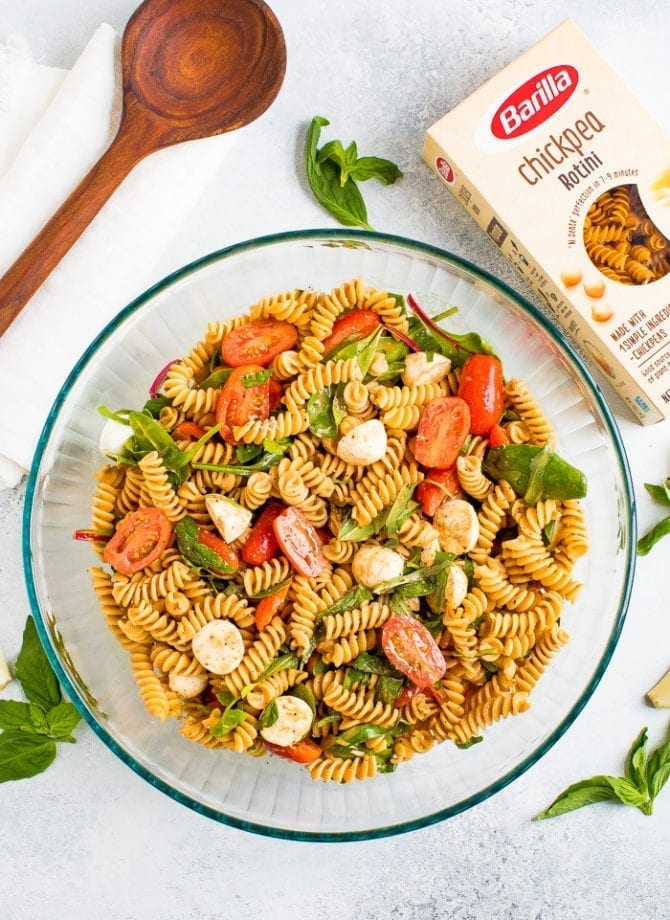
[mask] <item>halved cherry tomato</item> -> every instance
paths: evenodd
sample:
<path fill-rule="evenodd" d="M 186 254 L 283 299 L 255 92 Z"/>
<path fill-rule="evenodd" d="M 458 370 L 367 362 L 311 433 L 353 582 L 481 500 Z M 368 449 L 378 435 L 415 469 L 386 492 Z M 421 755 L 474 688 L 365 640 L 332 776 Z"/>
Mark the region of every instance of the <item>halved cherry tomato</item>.
<path fill-rule="evenodd" d="M 143 507 L 129 513 L 118 523 L 114 534 L 104 548 L 102 559 L 124 575 L 131 575 L 154 562 L 168 545 L 173 533 L 172 524 L 164 512 L 157 507 Z"/>
<path fill-rule="evenodd" d="M 498 424 L 495 424 L 491 429 L 488 436 L 489 443 L 489 447 L 493 448 L 495 447 L 504 446 L 510 443 L 509 438 L 504 428 Z"/>
<path fill-rule="evenodd" d="M 333 536 L 329 529 L 325 527 L 316 528 L 317 533 L 322 544 L 325 545 L 329 543 L 333 538 Z"/>
<path fill-rule="evenodd" d="M 246 387 L 242 378 L 254 374 L 263 372 L 264 368 L 254 363 L 234 368 L 230 376 L 222 388 L 217 401 L 216 412 L 216 420 L 221 426 L 220 435 L 224 441 L 235 444 L 232 427 L 243 425 L 250 420 L 268 419 L 270 413 L 269 394 L 269 382 Z"/>
<path fill-rule="evenodd" d="M 203 528 L 199 528 L 198 533 L 198 542 L 202 545 L 216 552 L 223 560 L 227 565 L 237 569 L 239 566 L 239 560 L 237 552 L 219 536 Z"/>
<path fill-rule="evenodd" d="M 264 741 L 267 748 L 271 753 L 300 764 L 308 764 L 312 763 L 322 756 L 323 752 L 320 746 L 310 739 L 306 739 L 285 747 Z"/>
<path fill-rule="evenodd" d="M 426 689 L 444 676 L 446 665 L 442 652 L 427 628 L 417 620 L 410 616 L 394 616 L 385 623 L 382 632 L 382 646 L 388 660 L 417 686 L 422 689 Z"/>
<path fill-rule="evenodd" d="M 420 418 L 414 452 L 417 461 L 425 466 L 440 469 L 447 469 L 455 463 L 459 452 L 470 432 L 470 410 L 468 404 L 459 397 L 438 397 L 427 404 Z"/>
<path fill-rule="evenodd" d="M 328 354 L 349 338 L 363 338 L 374 332 L 381 323 L 379 316 L 373 311 L 368 309 L 355 309 L 336 320 L 330 335 L 324 341 L 324 354 Z"/>
<path fill-rule="evenodd" d="M 328 564 L 322 552 L 322 543 L 316 530 L 304 513 L 294 507 L 289 507 L 275 518 L 273 525 L 276 538 L 284 554 L 297 572 L 303 576 L 314 577 L 320 574 Z"/>
<path fill-rule="evenodd" d="M 504 410 L 503 377 L 502 364 L 496 357 L 484 354 L 470 355 L 463 366 L 457 395 L 468 403 L 471 415 L 470 432 L 476 435 L 487 435 L 494 424 L 498 422 Z"/>
<path fill-rule="evenodd" d="M 254 320 L 228 333 L 223 340 L 221 347 L 221 353 L 224 363 L 233 368 L 253 363 L 267 367 L 281 353 L 292 348 L 297 343 L 297 330 L 290 323 L 269 318 L 270 319 Z"/>
<path fill-rule="evenodd" d="M 256 608 L 255 613 L 255 623 L 256 627 L 259 632 L 265 629 L 276 614 L 281 610 L 284 605 L 290 586 L 286 586 L 273 594 L 261 599 Z"/>
<path fill-rule="evenodd" d="M 280 547 L 275 534 L 273 525 L 275 520 L 285 509 L 284 505 L 277 503 L 271 503 L 264 508 L 253 527 L 245 544 L 241 550 L 242 559 L 249 565 L 260 565 L 273 559 L 280 553 Z"/>
<path fill-rule="evenodd" d="M 271 412 L 279 408 L 283 395 L 283 389 L 281 383 L 273 378 L 268 381 L 269 389 L 269 406 Z"/>
<path fill-rule="evenodd" d="M 175 428 L 172 434 L 175 440 L 194 440 L 196 441 L 204 435 L 205 429 L 196 423 L 191 421 L 184 421 Z"/>
<path fill-rule="evenodd" d="M 416 500 L 420 503 L 423 513 L 432 517 L 441 503 L 446 499 L 455 497 L 461 490 L 455 465 L 445 470 L 430 470 L 423 481 L 418 486 L 415 493 Z"/>

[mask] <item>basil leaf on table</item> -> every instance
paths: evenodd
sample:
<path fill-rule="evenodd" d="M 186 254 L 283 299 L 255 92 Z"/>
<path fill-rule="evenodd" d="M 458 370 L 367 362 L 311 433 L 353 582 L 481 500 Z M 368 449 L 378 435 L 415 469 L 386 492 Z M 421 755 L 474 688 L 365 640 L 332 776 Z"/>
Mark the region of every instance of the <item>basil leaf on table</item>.
<path fill-rule="evenodd" d="M 16 677 L 19 681 L 28 700 L 39 705 L 46 711 L 59 704 L 62 699 L 60 688 L 55 674 L 42 647 L 33 618 L 28 617 L 24 631 L 22 646 L 16 661 L 15 668 Z"/>
<path fill-rule="evenodd" d="M 22 646 L 15 664 L 16 679 L 20 682 L 28 702 L 0 699 L 0 783 L 28 778 L 44 771 L 53 761 L 57 752 L 56 742 L 75 742 L 72 732 L 80 720 L 80 716 L 73 704 L 62 700 L 62 694 L 55 674 L 41 645 L 33 618 L 28 617 L 24 631 Z"/>
<path fill-rule="evenodd" d="M 670 515 L 662 519 L 643 536 L 638 540 L 637 549 L 637 554 L 641 556 L 646 556 L 663 537 L 670 535 Z"/>
<path fill-rule="evenodd" d="M 345 149 L 340 141 L 330 141 L 319 150 L 318 146 L 322 127 L 329 125 L 329 121 L 321 116 L 314 116 L 306 133 L 304 157 L 306 173 L 310 188 L 319 203 L 343 226 L 357 226 L 367 230 L 373 230 L 368 221 L 366 206 L 356 182 L 376 178 L 388 186 L 402 176 L 401 171 L 390 161 L 375 157 L 358 157 L 356 144 L 352 143 Z"/>
<path fill-rule="evenodd" d="M 670 506 L 670 477 L 664 480 L 658 485 L 650 483 L 645 483 L 645 488 L 654 500 L 662 504 Z"/>
<path fill-rule="evenodd" d="M 636 807 L 647 816 L 652 814 L 654 801 L 670 777 L 670 736 L 647 757 L 647 728 L 645 727 L 634 741 L 627 758 L 624 777 L 601 775 L 573 784 L 563 791 L 548 808 L 537 816 L 537 820 L 555 817 L 594 803 L 604 801 L 616 801 L 628 806 Z"/>

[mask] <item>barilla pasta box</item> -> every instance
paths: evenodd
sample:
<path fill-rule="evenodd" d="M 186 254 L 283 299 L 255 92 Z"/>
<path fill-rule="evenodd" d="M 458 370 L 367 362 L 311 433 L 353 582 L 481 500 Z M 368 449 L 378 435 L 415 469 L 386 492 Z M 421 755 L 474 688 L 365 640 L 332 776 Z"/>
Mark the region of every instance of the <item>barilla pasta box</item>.
<path fill-rule="evenodd" d="M 428 129 L 422 156 L 542 300 L 544 307 L 584 356 L 593 361 L 642 423 L 656 423 L 670 414 L 670 139 L 571 20 L 567 20 Z"/>

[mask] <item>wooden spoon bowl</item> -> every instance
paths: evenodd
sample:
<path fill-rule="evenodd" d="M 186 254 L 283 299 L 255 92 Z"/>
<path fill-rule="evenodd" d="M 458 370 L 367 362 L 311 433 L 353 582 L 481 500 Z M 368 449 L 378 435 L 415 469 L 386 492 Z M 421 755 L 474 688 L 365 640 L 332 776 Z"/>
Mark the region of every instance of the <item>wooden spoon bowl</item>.
<path fill-rule="evenodd" d="M 117 186 L 142 158 L 160 148 L 234 130 L 255 120 L 268 108 L 280 90 L 286 67 L 286 50 L 282 30 L 274 14 L 262 0 L 145 0 L 128 22 L 122 41 L 123 109 L 119 130 L 107 151 L 0 280 L 0 336 L 7 328 L 99 211 Z"/>

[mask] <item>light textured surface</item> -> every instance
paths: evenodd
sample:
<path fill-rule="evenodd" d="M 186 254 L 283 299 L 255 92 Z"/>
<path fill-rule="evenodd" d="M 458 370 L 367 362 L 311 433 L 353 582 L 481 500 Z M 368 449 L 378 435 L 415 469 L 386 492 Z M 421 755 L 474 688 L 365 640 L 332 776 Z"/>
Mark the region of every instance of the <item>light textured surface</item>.
<path fill-rule="evenodd" d="M 670 665 L 670 621 L 663 579 L 670 555 L 670 545 L 661 545 L 638 565 L 628 618 L 608 672 L 576 723 L 538 764 L 492 799 L 443 824 L 395 838 L 356 844 L 297 844 L 256 837 L 212 823 L 166 798 L 123 766 L 85 726 L 77 730 L 78 744 L 64 745 L 50 771 L 34 779 L 0 787 L 3 845 L 0 860 L 0 911 L 7 920 L 89 920 L 256 918 L 414 918 L 577 920 L 666 918 L 670 843 L 670 791 L 660 798 L 653 818 L 613 805 L 598 805 L 554 821 L 537 824 L 530 819 L 570 783 L 596 773 L 619 773 L 629 744 L 645 723 L 655 744 L 666 731 L 669 713 L 645 707 L 643 694 Z M 332 225 L 330 217 L 311 200 L 302 174 L 302 138 L 307 121 L 317 112 L 331 120 L 333 137 L 357 140 L 360 152 L 386 156 L 399 163 L 406 177 L 394 187 L 365 186 L 371 223 L 377 228 L 443 246 L 497 274 L 528 296 L 493 247 L 418 156 L 426 127 L 564 17 L 571 14 L 662 123 L 670 130 L 670 101 L 664 84 L 668 22 L 647 4 L 611 2 L 545 4 L 497 0 L 463 3 L 432 0 L 337 0 L 274 0 L 272 5 L 287 33 L 289 68 L 281 95 L 267 114 L 247 129 L 193 216 L 164 257 L 157 277 L 207 252 L 243 239 L 280 230 Z M 0 39 L 15 29 L 27 38 L 41 62 L 69 67 L 102 19 L 121 31 L 136 2 L 131 0 L 4 0 L 0 9 Z M 24 491 L 0 494 L 0 647 L 14 660 L 29 607 L 22 581 L 20 520 Z M 659 515 L 642 486 L 670 474 L 670 422 L 644 429 L 611 397 L 633 471 L 642 531 Z M 16 695 L 15 684 L 1 695 Z"/>

